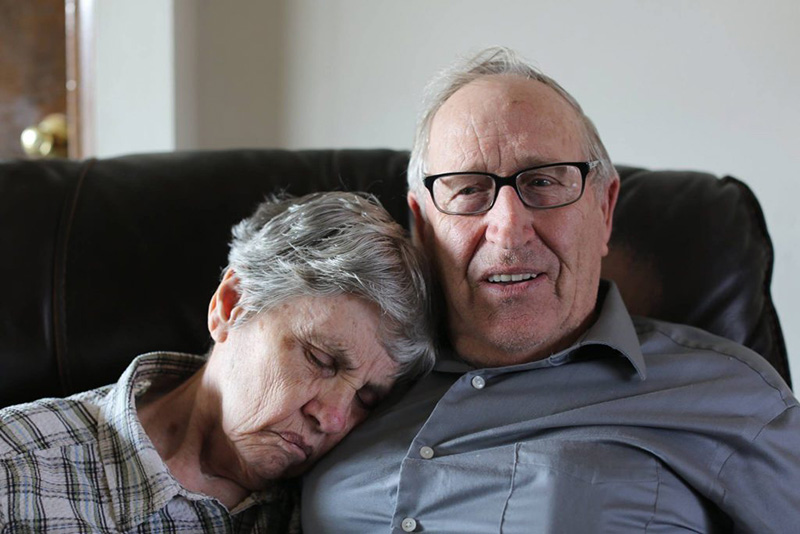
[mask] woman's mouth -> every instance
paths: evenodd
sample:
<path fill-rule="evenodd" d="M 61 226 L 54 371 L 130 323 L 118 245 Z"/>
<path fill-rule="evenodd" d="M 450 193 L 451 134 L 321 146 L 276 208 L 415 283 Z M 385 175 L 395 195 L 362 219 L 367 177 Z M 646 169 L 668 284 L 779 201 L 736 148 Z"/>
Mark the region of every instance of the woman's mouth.
<path fill-rule="evenodd" d="M 285 442 L 289 444 L 290 448 L 294 449 L 298 454 L 302 456 L 304 460 L 310 457 L 313 452 L 313 448 L 306 443 L 302 436 L 293 432 L 284 432 L 278 434 Z"/>

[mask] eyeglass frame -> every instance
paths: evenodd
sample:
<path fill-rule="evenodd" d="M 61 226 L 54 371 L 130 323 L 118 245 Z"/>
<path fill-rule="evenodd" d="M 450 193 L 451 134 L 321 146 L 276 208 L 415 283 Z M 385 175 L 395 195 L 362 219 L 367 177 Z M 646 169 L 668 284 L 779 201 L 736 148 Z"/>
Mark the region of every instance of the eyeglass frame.
<path fill-rule="evenodd" d="M 509 186 L 513 188 L 523 205 L 531 209 L 544 210 L 558 208 L 570 205 L 581 199 L 584 193 L 587 178 L 590 172 L 602 164 L 601 159 L 582 162 L 557 162 L 526 168 L 504 177 L 489 172 L 465 171 L 448 172 L 425 176 L 423 182 L 430 195 L 431 199 L 438 211 L 445 214 L 466 216 L 479 215 L 486 213 L 492 209 L 503 186 Z M 558 166 L 570 166 L 578 168 L 581 174 L 581 192 L 574 200 L 551 206 L 530 206 L 523 198 L 518 188 L 517 181 L 518 177 L 526 172 Z M 441 208 L 436 201 L 433 189 L 434 182 L 439 178 L 451 176 L 462 176 L 465 175 L 480 175 L 492 178 L 495 185 L 494 197 L 488 207 L 484 210 L 471 213 L 460 213 L 447 211 Z"/>

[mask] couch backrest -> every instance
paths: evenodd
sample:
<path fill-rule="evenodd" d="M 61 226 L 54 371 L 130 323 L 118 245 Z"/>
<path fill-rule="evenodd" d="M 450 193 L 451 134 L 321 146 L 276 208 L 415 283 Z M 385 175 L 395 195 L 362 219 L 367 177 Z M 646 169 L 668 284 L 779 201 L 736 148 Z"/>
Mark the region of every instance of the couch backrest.
<path fill-rule="evenodd" d="M 207 350 L 206 308 L 226 260 L 230 226 L 248 214 L 265 195 L 282 189 L 294 195 L 330 189 L 363 190 L 376 194 L 394 217 L 407 226 L 405 171 L 407 152 L 387 150 L 234 150 L 130 156 L 96 161 L 17 161 L 0 163 L 0 272 L 3 276 L 5 297 L 0 305 L 0 406 L 47 396 L 60 396 L 113 382 L 135 355 L 156 349 L 199 353 Z M 620 167 L 623 183 L 615 217 L 610 256 L 604 264 L 604 274 L 616 280 L 632 312 L 693 324 L 747 345 L 766 357 L 788 381 L 786 350 L 769 291 L 772 268 L 772 248 L 761 211 L 751 191 L 739 180 L 685 172 L 655 172 Z"/>

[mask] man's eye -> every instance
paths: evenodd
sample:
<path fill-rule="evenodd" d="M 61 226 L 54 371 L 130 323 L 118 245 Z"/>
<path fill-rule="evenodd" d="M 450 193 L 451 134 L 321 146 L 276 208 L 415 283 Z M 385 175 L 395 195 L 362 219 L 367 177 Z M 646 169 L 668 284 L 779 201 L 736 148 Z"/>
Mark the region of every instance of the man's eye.
<path fill-rule="evenodd" d="M 537 178 L 531 180 L 528 184 L 529 187 L 548 187 L 546 186 L 556 185 L 554 182 L 547 178 Z"/>
<path fill-rule="evenodd" d="M 480 188 L 472 186 L 470 187 L 464 187 L 457 191 L 456 195 L 459 196 L 458 195 L 462 196 L 475 194 L 484 192 L 480 189 Z"/>
<path fill-rule="evenodd" d="M 435 194 L 449 198 L 453 198 L 485 194 L 491 190 L 493 186 L 491 180 L 486 180 L 479 176 L 465 175 L 467 176 L 454 176 L 441 178 L 435 182 Z"/>

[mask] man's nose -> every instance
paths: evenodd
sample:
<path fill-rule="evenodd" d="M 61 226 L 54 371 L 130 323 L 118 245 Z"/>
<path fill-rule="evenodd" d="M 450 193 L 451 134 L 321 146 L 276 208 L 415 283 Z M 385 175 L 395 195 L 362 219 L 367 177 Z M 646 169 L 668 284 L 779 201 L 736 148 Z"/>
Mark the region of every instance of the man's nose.
<path fill-rule="evenodd" d="M 344 432 L 348 427 L 352 405 L 354 401 L 354 393 L 351 387 L 330 387 L 320 392 L 304 406 L 303 411 L 305 415 L 311 418 L 317 431 L 327 434 L 336 434 Z"/>
<path fill-rule="evenodd" d="M 513 187 L 505 186 L 500 188 L 495 203 L 486 215 L 487 220 L 486 237 L 488 241 L 505 249 L 514 249 L 524 245 L 531 240 L 535 233 L 533 225 L 533 210 L 528 208 L 524 205 Z"/>

